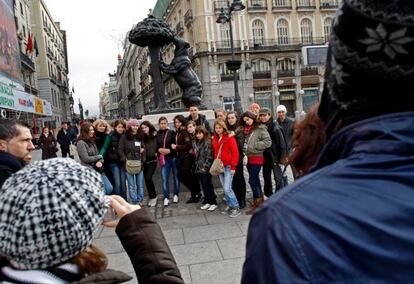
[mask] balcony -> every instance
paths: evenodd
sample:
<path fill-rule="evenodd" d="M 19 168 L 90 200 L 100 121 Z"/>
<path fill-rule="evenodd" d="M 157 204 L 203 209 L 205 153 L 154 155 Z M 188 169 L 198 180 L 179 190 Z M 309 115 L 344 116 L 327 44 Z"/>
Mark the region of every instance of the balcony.
<path fill-rule="evenodd" d="M 21 62 L 33 72 L 35 72 L 35 67 L 34 63 L 27 55 L 20 51 L 20 56 Z"/>
<path fill-rule="evenodd" d="M 174 32 L 178 35 L 179 35 L 183 34 L 184 30 L 184 28 L 182 22 L 180 22 L 182 21 L 178 22 L 174 30 Z"/>
<path fill-rule="evenodd" d="M 192 26 L 191 25 L 193 21 L 192 10 L 190 9 L 185 13 L 184 18 L 184 23 L 186 27 Z"/>
<path fill-rule="evenodd" d="M 247 8 L 249 12 L 259 12 L 261 11 L 266 12 L 267 10 L 267 1 L 265 0 L 249 0 L 248 3 L 248 8 Z"/>
<path fill-rule="evenodd" d="M 295 75 L 295 70 L 291 69 L 293 70 L 278 70 L 277 73 L 278 78 L 294 77 Z"/>
<path fill-rule="evenodd" d="M 229 40 L 225 41 L 219 41 L 215 42 L 215 50 L 218 52 L 231 52 L 231 44 Z M 240 50 L 241 42 L 240 40 L 236 40 L 235 42 L 234 40 L 234 50 L 236 51 Z"/>
<path fill-rule="evenodd" d="M 269 71 L 254 71 L 253 74 L 253 79 L 270 79 L 271 77 L 271 72 Z"/>
<path fill-rule="evenodd" d="M 275 11 L 283 11 L 290 10 L 292 9 L 292 5 L 291 0 L 273 0 L 272 5 L 273 3 L 272 10 Z"/>
<path fill-rule="evenodd" d="M 316 9 L 316 7 L 315 0 L 297 0 L 296 7 L 297 10 L 312 10 Z"/>
<path fill-rule="evenodd" d="M 338 0 L 321 0 L 320 3 L 320 10 L 324 10 L 322 11 L 329 10 L 335 10 L 337 9 L 339 5 Z"/>
<path fill-rule="evenodd" d="M 229 6 L 228 5 L 228 1 L 226 0 L 216 0 L 214 3 L 214 7 L 216 12 L 220 12 L 223 7 L 226 11 L 227 10 Z"/>
<path fill-rule="evenodd" d="M 316 68 L 309 67 L 307 68 L 302 68 L 301 71 L 301 75 L 304 76 L 314 75 L 318 75 L 318 69 Z"/>

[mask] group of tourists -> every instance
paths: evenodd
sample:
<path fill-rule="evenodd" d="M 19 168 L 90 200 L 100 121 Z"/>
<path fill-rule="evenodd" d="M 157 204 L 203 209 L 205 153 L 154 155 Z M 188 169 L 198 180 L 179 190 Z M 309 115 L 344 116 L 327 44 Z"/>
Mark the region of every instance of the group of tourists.
<path fill-rule="evenodd" d="M 174 130 L 167 127 L 170 122 L 165 116 L 159 116 L 157 129 L 150 121 L 142 121 L 132 118 L 127 121 L 120 119 L 113 121 L 110 126 L 106 120 L 98 119 L 93 122 L 86 121 L 81 124 L 78 138 L 73 130 L 65 122 L 55 139 L 46 126 L 39 140 L 42 150 L 42 159 L 56 157 L 57 144 L 61 144 L 62 156 L 69 152 L 69 144 L 75 144 L 81 164 L 100 172 L 106 195 L 118 195 L 134 204 L 144 205 L 144 181 L 149 196 L 147 206 L 152 207 L 157 206 L 157 195 L 154 183 L 154 176 L 157 166 L 161 167 L 163 194 L 163 206 L 179 202 L 180 184 L 184 186 L 192 193 L 186 203 L 197 203 L 202 200 L 201 210 L 214 211 L 219 207 L 212 180 L 213 176 L 217 175 L 224 190 L 224 198 L 227 205 L 223 212 L 233 218 L 241 214 L 240 209 L 246 208 L 246 183 L 244 173 L 246 168 L 249 176 L 248 181 L 253 193 L 253 200 L 246 213 L 252 215 L 265 199 L 283 186 L 281 164 L 289 151 L 291 138 L 293 131 L 293 121 L 286 116 L 287 109 L 281 104 L 277 109 L 278 118 L 274 120 L 270 109 L 254 104 L 240 116 L 234 111 L 227 112 L 221 109 L 215 111 L 216 118 L 211 126 L 205 115 L 201 114 L 197 106 L 190 106 L 188 117 L 177 115 L 172 120 Z M 259 175 L 263 171 L 264 188 L 262 188 Z M 170 194 L 170 176 L 172 172 L 173 192 Z M 216 167 L 218 162 L 219 172 L 215 173 L 211 166 Z"/>

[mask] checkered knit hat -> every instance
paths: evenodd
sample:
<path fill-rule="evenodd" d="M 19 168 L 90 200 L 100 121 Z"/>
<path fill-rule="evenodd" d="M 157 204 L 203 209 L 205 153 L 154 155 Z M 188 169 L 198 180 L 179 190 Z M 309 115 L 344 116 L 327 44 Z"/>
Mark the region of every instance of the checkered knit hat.
<path fill-rule="evenodd" d="M 329 121 L 329 112 L 335 104 L 340 108 L 354 112 L 364 112 L 378 109 L 382 112 L 390 112 L 413 109 L 414 101 L 414 0 L 344 0 L 340 6 L 333 22 L 326 69 L 326 82 L 323 97 L 329 96 L 329 98 L 323 98 L 319 114 L 323 120 Z"/>
<path fill-rule="evenodd" d="M 95 230 L 103 218 L 106 208 L 103 185 L 99 174 L 92 169 L 83 166 L 71 159 L 56 158 L 32 163 L 6 180 L 0 192 L 0 254 L 4 255 L 15 268 L 22 269 L 43 269 L 57 265 L 77 255 L 91 244 Z"/>

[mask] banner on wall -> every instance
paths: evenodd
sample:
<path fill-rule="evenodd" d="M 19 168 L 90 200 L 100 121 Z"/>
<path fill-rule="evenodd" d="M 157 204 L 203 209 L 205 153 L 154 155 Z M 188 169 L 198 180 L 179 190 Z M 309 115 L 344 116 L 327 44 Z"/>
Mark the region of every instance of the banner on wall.
<path fill-rule="evenodd" d="M 11 109 L 16 111 L 20 111 L 24 112 L 33 113 L 46 116 L 52 116 L 52 109 L 51 105 L 48 101 L 44 100 L 20 90 L 13 88 L 9 85 L 5 84 L 0 81 L 0 108 Z"/>

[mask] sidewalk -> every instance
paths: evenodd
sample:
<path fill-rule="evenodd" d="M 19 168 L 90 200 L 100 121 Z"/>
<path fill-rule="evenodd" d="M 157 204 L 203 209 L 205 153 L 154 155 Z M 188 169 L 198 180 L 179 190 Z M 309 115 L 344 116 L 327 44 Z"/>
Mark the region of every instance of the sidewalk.
<path fill-rule="evenodd" d="M 201 203 L 193 204 L 184 204 L 190 193 L 184 193 L 179 204 L 172 204 L 164 209 L 159 195 L 157 207 L 149 209 L 156 216 L 184 279 L 185 283 L 201 284 L 206 283 L 240 283 L 242 267 L 244 260 L 247 229 L 250 217 L 244 213 L 236 218 L 231 218 L 220 213 L 218 209 L 213 212 L 206 212 L 200 209 Z M 110 268 L 123 271 L 135 278 L 128 283 L 136 283 L 134 271 L 128 257 L 117 238 L 113 229 L 100 227 L 96 237 L 94 243 L 107 254 Z"/>

